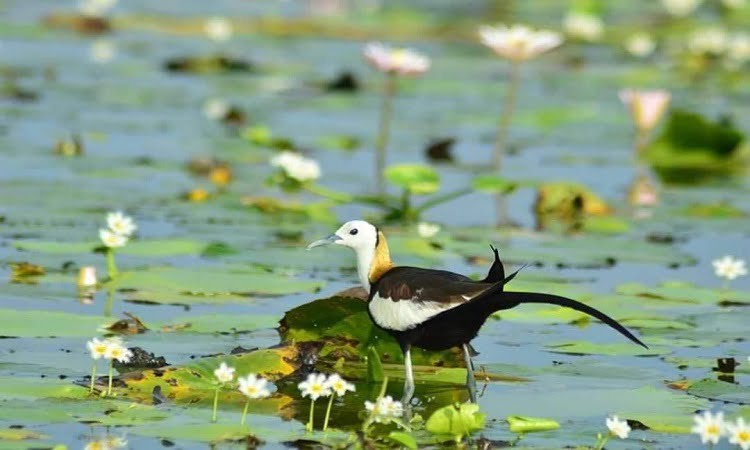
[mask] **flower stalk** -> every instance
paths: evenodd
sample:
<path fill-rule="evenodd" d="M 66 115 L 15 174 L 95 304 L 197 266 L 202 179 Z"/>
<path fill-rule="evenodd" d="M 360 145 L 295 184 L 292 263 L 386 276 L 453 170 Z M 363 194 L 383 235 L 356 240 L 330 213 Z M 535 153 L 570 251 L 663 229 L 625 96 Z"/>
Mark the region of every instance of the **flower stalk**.
<path fill-rule="evenodd" d="M 378 194 L 383 195 L 385 192 L 385 182 L 383 174 L 385 169 L 387 148 L 390 136 L 390 125 L 392 114 L 393 99 L 396 91 L 396 77 L 394 73 L 387 73 L 384 80 L 383 95 L 380 114 L 378 132 L 376 143 L 376 172 L 375 174 Z"/>
<path fill-rule="evenodd" d="M 325 418 L 324 417 L 323 431 L 326 431 L 328 426 L 331 411 L 333 402 L 336 395 L 335 391 L 330 396 L 326 411 Z"/>
<path fill-rule="evenodd" d="M 510 66 L 509 79 L 503 106 L 503 110 L 499 119 L 494 150 L 492 160 L 493 169 L 497 172 L 501 171 L 504 154 L 505 156 L 509 130 L 515 108 L 517 96 L 520 85 L 520 75 L 521 63 L 518 61 L 512 61 Z"/>
<path fill-rule="evenodd" d="M 105 254 L 106 256 L 106 261 L 108 273 L 110 279 L 114 279 L 119 276 L 119 272 L 116 265 L 114 255 L 114 251 L 112 248 L 108 247 Z"/>
<path fill-rule="evenodd" d="M 96 375 L 96 360 L 92 366 L 91 376 L 90 385 L 90 390 L 89 392 L 90 394 L 94 392 L 94 388 Z"/>
<path fill-rule="evenodd" d="M 110 396 L 112 393 L 113 380 L 114 364 L 114 359 L 110 359 L 109 363 L 108 376 L 108 383 L 107 394 L 105 395 Z"/>
<path fill-rule="evenodd" d="M 214 394 L 212 410 L 212 418 L 210 422 L 215 423 L 217 420 L 218 400 L 220 387 L 216 387 Z"/>
<path fill-rule="evenodd" d="M 241 425 L 244 426 L 246 422 L 246 418 L 250 402 L 250 399 L 248 398 L 243 409 L 243 411 L 241 419 Z"/>
<path fill-rule="evenodd" d="M 315 400 L 311 398 L 311 403 L 308 422 L 306 425 L 306 431 L 308 432 L 312 432 L 313 430 L 314 410 Z"/>

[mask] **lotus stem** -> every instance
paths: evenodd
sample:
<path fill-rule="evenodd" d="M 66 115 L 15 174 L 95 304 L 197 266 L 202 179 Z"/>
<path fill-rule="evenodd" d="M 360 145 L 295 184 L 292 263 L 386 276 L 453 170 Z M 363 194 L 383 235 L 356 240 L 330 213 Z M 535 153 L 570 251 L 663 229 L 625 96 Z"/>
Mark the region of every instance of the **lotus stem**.
<path fill-rule="evenodd" d="M 250 399 L 248 398 L 245 404 L 242 415 L 241 420 L 241 425 L 245 425 L 246 421 L 247 411 L 248 413 L 248 408 L 250 403 Z"/>
<path fill-rule="evenodd" d="M 110 280 L 115 278 L 120 274 L 115 263 L 114 254 L 114 250 L 110 248 L 107 248 L 106 253 L 106 260 L 108 273 Z"/>
<path fill-rule="evenodd" d="M 113 379 L 113 375 L 114 367 L 113 369 L 114 360 L 110 360 L 109 364 L 108 377 L 108 381 L 107 396 L 110 396 L 112 392 Z"/>
<path fill-rule="evenodd" d="M 314 409 L 315 400 L 311 400 L 311 404 L 308 423 L 307 422 L 306 429 L 309 433 L 313 431 Z"/>
<path fill-rule="evenodd" d="M 96 363 L 95 361 L 92 367 L 90 385 L 90 393 L 93 393 L 94 389 L 95 380 L 96 374 Z"/>
<path fill-rule="evenodd" d="M 328 424 L 334 398 L 336 394 L 333 392 L 330 397 L 329 400 L 325 416 L 323 428 L 323 431 L 326 431 L 327 429 Z"/>
<path fill-rule="evenodd" d="M 504 100 L 503 111 L 500 117 L 498 124 L 495 146 L 492 161 L 493 169 L 499 173 L 502 167 L 503 160 L 506 150 L 508 134 L 515 107 L 516 99 L 520 84 L 520 71 L 521 65 L 517 62 L 512 62 L 510 69 L 509 82 Z"/>
<path fill-rule="evenodd" d="M 212 414 L 212 418 L 211 420 L 213 424 L 217 421 L 217 417 L 218 401 L 220 387 L 217 387 L 215 390 L 213 402 Z"/>
<path fill-rule="evenodd" d="M 112 315 L 112 311 L 114 300 L 114 288 L 111 284 L 108 288 L 107 294 L 105 302 L 104 315 L 108 317 Z"/>
<path fill-rule="evenodd" d="M 389 138 L 393 99 L 396 89 L 396 77 L 392 74 L 387 74 L 385 78 L 378 133 L 376 144 L 376 174 L 377 192 L 380 196 L 385 194 L 385 188 L 384 173 L 386 161 L 386 154 Z"/>

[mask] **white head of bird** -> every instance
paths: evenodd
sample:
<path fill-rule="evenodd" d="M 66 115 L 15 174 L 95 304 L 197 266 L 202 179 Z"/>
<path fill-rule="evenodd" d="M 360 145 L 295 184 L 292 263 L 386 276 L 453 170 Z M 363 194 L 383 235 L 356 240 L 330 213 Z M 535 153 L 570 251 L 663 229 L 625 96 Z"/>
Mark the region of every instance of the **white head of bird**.
<path fill-rule="evenodd" d="M 363 220 L 354 220 L 345 223 L 333 234 L 323 239 L 315 241 L 308 245 L 308 250 L 316 247 L 333 244 L 346 246 L 353 249 L 356 253 L 359 279 L 365 290 L 369 292 L 372 283 L 393 266 L 391 261 L 388 247 L 383 234 L 373 225 Z"/>

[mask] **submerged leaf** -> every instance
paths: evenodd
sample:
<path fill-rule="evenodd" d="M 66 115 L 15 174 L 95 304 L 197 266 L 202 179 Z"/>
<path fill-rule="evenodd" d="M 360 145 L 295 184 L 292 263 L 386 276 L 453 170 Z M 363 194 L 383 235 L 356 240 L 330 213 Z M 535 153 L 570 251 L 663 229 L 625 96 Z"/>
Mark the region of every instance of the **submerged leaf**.
<path fill-rule="evenodd" d="M 516 433 L 525 433 L 552 430 L 560 428 L 560 424 L 555 420 L 543 418 L 524 416 L 508 416 L 506 419 L 509 424 L 510 431 Z"/>

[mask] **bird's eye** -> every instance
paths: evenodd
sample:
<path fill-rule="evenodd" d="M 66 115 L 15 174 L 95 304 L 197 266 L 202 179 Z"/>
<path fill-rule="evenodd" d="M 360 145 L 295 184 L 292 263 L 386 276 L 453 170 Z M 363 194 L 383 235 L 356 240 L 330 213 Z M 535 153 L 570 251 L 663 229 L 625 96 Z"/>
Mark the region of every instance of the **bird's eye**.
<path fill-rule="evenodd" d="M 358 233 L 358 229 L 354 228 L 355 229 L 350 230 L 349 234 L 352 235 L 356 235 Z"/>

